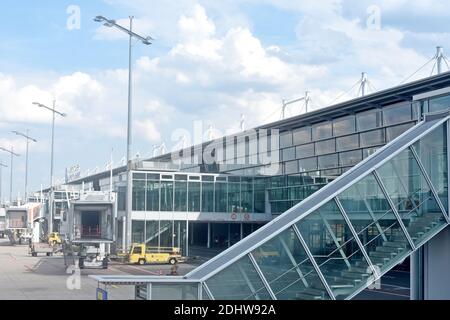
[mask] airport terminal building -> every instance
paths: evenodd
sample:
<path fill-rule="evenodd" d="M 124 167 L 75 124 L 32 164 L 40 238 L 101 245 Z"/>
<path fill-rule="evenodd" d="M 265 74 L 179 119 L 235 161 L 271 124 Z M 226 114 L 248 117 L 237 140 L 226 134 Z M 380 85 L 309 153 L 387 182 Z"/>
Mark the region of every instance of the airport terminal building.
<path fill-rule="evenodd" d="M 111 185 L 118 194 L 117 248 L 127 247 L 134 242 L 144 242 L 153 246 L 179 246 L 187 256 L 191 247 L 226 248 L 234 244 L 323 187 L 418 123 L 423 114 L 447 109 L 450 105 L 450 73 L 446 73 L 372 94 L 339 104 L 269 124 L 231 136 L 224 137 L 172 153 L 145 160 L 136 160 L 131 164 L 132 192 L 128 193 L 126 189 L 127 170 L 125 166 L 113 170 L 113 180 L 111 184 L 109 171 L 68 181 L 68 185 L 77 186 L 86 190 L 108 191 Z M 339 239 L 344 232 L 339 225 L 333 225 L 333 235 Z M 127 197 L 131 203 L 132 213 L 126 214 Z M 316 237 L 321 240 L 324 236 L 321 230 L 317 230 Z"/>

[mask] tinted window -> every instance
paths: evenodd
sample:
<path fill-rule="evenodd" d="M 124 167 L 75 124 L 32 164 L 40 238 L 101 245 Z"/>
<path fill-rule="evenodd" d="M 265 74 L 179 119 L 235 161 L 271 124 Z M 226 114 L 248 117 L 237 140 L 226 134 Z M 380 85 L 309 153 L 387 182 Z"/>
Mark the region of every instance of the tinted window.
<path fill-rule="evenodd" d="M 333 139 L 330 140 L 322 141 L 316 143 L 316 154 L 318 155 L 330 153 L 335 152 L 335 140 Z"/>
<path fill-rule="evenodd" d="M 310 158 L 299 160 L 299 171 L 302 172 L 317 170 L 317 158 L 315 157 L 311 158 Z"/>
<path fill-rule="evenodd" d="M 302 158 L 314 156 L 314 144 L 309 144 L 305 145 L 299 146 L 296 148 L 296 157 L 298 158 Z"/>
<path fill-rule="evenodd" d="M 355 118 L 354 116 L 348 116 L 350 117 L 341 118 L 333 120 L 333 134 L 334 136 L 338 136 L 353 133 L 356 131 L 356 127 Z"/>
<path fill-rule="evenodd" d="M 370 111 L 359 113 L 356 115 L 357 125 L 358 131 L 373 129 L 381 126 L 381 112 L 378 110 L 370 110 Z"/>
<path fill-rule="evenodd" d="M 280 146 L 281 148 L 285 147 L 289 147 L 292 146 L 292 132 L 285 132 L 280 134 Z"/>
<path fill-rule="evenodd" d="M 293 131 L 293 141 L 295 145 L 300 144 L 307 143 L 311 141 L 311 127 L 305 127 L 303 128 L 297 129 Z"/>
<path fill-rule="evenodd" d="M 295 159 L 295 148 L 290 148 L 282 150 L 282 159 L 283 161 L 287 161 Z"/>
<path fill-rule="evenodd" d="M 374 131 L 366 132 L 360 134 L 360 138 L 361 146 L 364 147 L 382 144 L 385 143 L 384 130 L 376 130 Z"/>
<path fill-rule="evenodd" d="M 332 136 L 332 129 L 331 122 L 325 122 L 314 125 L 312 128 L 312 136 L 313 140 L 317 140 L 324 139 L 328 138 Z"/>
<path fill-rule="evenodd" d="M 352 166 L 358 163 L 362 160 L 362 151 L 360 150 L 355 150 L 357 151 L 352 151 L 348 152 L 340 153 L 339 158 L 339 162 L 341 166 Z"/>
<path fill-rule="evenodd" d="M 386 129 L 387 135 L 387 141 L 391 141 L 393 140 L 409 129 L 415 124 L 411 123 L 410 124 L 406 124 L 398 126 L 390 127 Z"/>
<path fill-rule="evenodd" d="M 318 161 L 319 169 L 324 169 L 337 167 L 338 165 L 338 156 L 337 154 L 334 154 L 330 155 L 318 157 Z"/>
<path fill-rule="evenodd" d="M 336 139 L 337 151 L 343 151 L 355 149 L 359 148 L 359 135 L 350 135 L 352 136 L 347 136 L 338 138 Z"/>
<path fill-rule="evenodd" d="M 285 163 L 285 174 L 290 174 L 299 172 L 298 171 L 298 161 L 290 161 Z"/>
<path fill-rule="evenodd" d="M 384 108 L 383 111 L 384 119 L 384 123 L 385 125 L 389 125 L 404 122 L 412 119 L 411 110 L 411 105 L 412 104 L 409 103 L 405 104 L 401 104 L 389 107 Z"/>
<path fill-rule="evenodd" d="M 432 112 L 443 110 L 450 108 L 450 94 L 449 96 L 439 97 L 440 98 L 430 99 L 429 102 L 429 111 Z"/>

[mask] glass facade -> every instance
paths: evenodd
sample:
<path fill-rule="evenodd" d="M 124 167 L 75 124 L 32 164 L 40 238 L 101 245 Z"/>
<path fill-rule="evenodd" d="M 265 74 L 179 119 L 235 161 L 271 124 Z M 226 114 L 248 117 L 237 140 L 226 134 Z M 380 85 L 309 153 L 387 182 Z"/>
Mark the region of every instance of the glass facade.
<path fill-rule="evenodd" d="M 314 207 L 298 221 L 292 220 L 276 234 L 268 233 L 264 241 L 258 241 L 258 247 L 208 278 L 205 283 L 214 299 L 310 299 L 314 300 L 351 298 L 404 259 L 414 250 L 448 225 L 446 205 L 442 204 L 448 200 L 445 186 L 448 172 L 446 126 L 442 124 L 412 145 L 406 145 L 390 158 L 387 154 L 398 150 L 392 147 L 388 152 L 385 148 L 380 167 L 360 168 L 361 176 L 355 180 L 347 182 L 347 187 L 338 193 L 331 199 Z M 290 195 L 297 193 L 279 186 L 284 182 L 278 177 L 272 181 L 270 194 L 275 197 Z M 300 175 L 291 177 L 288 182 L 295 184 L 303 179 Z"/>

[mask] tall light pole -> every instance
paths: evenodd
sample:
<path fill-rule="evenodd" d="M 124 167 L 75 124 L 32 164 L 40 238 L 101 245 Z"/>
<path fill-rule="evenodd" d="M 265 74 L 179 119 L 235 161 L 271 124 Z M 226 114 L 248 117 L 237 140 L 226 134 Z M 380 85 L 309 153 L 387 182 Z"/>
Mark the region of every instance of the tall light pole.
<path fill-rule="evenodd" d="M 49 214 L 48 229 L 48 233 L 53 232 L 53 180 L 54 158 L 54 138 L 55 118 L 56 114 L 62 117 L 68 116 L 64 113 L 63 113 L 56 110 L 56 102 L 54 99 L 53 103 L 52 108 L 48 107 L 47 106 L 37 102 L 33 102 L 33 105 L 46 109 L 52 112 L 52 129 L 51 152 L 51 156 L 50 179 L 50 183 L 49 204 Z"/>
<path fill-rule="evenodd" d="M 31 141 L 36 143 L 38 141 L 37 140 L 29 136 L 29 130 L 27 129 L 25 134 L 18 131 L 13 131 L 11 132 L 15 134 L 24 137 L 26 140 L 26 159 L 25 178 L 25 188 L 24 192 L 25 198 L 25 202 L 27 202 L 28 182 L 28 162 L 29 146 L 29 142 Z"/>
<path fill-rule="evenodd" d="M 11 158 L 10 163 L 10 204 L 12 204 L 13 200 L 13 191 L 12 193 L 13 187 L 13 157 L 16 156 L 20 156 L 20 155 L 15 153 L 14 150 L 13 146 L 12 145 L 10 150 L 2 147 L 0 147 L 0 151 L 1 150 L 10 154 Z"/>
<path fill-rule="evenodd" d="M 132 191 L 131 193 L 132 183 L 131 171 L 132 141 L 132 40 L 134 38 L 146 45 L 151 45 L 153 38 L 149 36 L 145 37 L 133 32 L 133 16 L 129 17 L 130 22 L 129 29 L 117 24 L 115 20 L 111 20 L 101 16 L 94 17 L 95 22 L 103 23 L 104 26 L 109 27 L 114 27 L 129 35 L 129 71 L 128 94 L 128 111 L 127 134 L 127 195 L 126 208 L 127 220 L 128 225 L 127 228 L 128 238 L 131 234 L 131 212 L 132 208 L 131 203 Z"/>
<path fill-rule="evenodd" d="M 0 206 L 2 203 L 2 186 L 3 182 L 2 177 L 2 170 L 3 168 L 7 168 L 7 165 L 3 164 L 3 162 L 0 162 Z"/>

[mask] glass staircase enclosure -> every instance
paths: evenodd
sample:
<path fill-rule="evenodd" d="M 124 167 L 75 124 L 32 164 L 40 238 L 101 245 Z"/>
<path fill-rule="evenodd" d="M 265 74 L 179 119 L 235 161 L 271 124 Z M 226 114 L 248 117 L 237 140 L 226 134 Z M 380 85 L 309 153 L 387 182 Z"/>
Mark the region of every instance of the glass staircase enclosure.
<path fill-rule="evenodd" d="M 183 277 L 177 278 L 155 278 L 155 284 L 150 283 L 151 299 L 166 297 L 175 289 L 187 293 L 180 296 L 192 299 L 226 299 L 243 300 L 292 299 L 307 300 L 350 299 L 371 285 L 388 271 L 449 225 L 448 204 L 448 128 L 450 116 L 448 112 L 426 115 L 424 120 L 341 176 L 230 248 Z"/>

